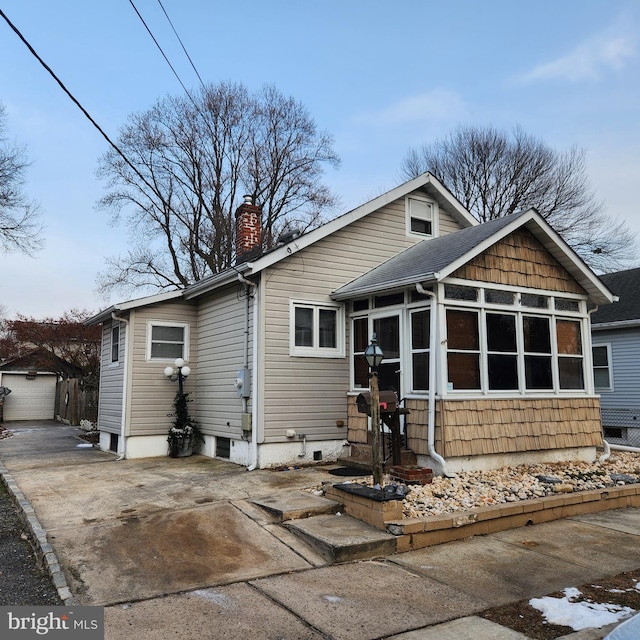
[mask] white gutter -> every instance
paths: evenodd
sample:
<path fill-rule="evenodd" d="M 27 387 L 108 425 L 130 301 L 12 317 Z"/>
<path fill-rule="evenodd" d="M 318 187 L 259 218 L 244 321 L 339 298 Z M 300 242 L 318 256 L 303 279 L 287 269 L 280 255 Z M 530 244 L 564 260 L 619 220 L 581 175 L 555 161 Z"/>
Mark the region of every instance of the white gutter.
<path fill-rule="evenodd" d="M 441 465 L 443 475 L 450 477 L 455 477 L 455 474 L 446 472 L 446 462 L 444 458 L 435 451 L 435 406 L 436 384 L 436 343 L 437 335 L 436 331 L 437 327 L 436 312 L 436 297 L 433 292 L 425 289 L 420 282 L 414 284 L 417 292 L 430 298 L 430 340 L 429 363 L 429 383 L 428 416 L 428 440 L 427 440 L 429 455 L 437 462 Z"/>
<path fill-rule="evenodd" d="M 621 445 L 612 444 L 605 442 L 605 443 L 611 451 L 612 450 L 631 452 L 640 453 L 640 447 L 633 447 Z M 605 449 L 606 452 L 606 446 Z"/>
<path fill-rule="evenodd" d="M 238 273 L 238 280 L 247 286 L 253 288 L 253 333 L 252 344 L 253 348 L 252 369 L 251 392 L 252 424 L 250 450 L 250 463 L 247 468 L 247 471 L 252 471 L 256 469 L 258 465 L 258 460 L 257 425 L 255 419 L 258 414 L 258 385 L 257 381 L 258 369 L 258 288 L 255 283 L 248 279 L 240 273 Z M 247 304 L 245 319 L 245 364 L 248 365 L 248 306 Z"/>
<path fill-rule="evenodd" d="M 115 312 L 111 312 L 111 317 L 113 321 L 123 322 L 126 326 L 126 330 L 124 346 L 123 388 L 123 392 L 121 414 L 121 429 L 118 449 L 119 449 L 116 461 L 122 461 L 125 457 L 125 436 L 126 414 L 128 382 L 127 378 L 128 370 L 129 333 L 129 322 L 127 319 L 117 316 Z"/>

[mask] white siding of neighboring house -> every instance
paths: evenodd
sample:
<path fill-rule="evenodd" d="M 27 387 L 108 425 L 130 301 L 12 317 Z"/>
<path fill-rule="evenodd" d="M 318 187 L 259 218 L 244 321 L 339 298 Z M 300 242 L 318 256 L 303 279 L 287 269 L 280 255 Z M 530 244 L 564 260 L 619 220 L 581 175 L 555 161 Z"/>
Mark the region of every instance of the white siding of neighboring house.
<path fill-rule="evenodd" d="M 109 321 L 102 324 L 101 367 L 98 416 L 98 430 L 105 432 L 119 434 L 121 429 L 124 376 L 124 347 L 127 336 L 127 326 L 124 322 L 120 323 L 119 361 L 115 363 L 111 362 L 111 333 L 113 322 Z"/>
<path fill-rule="evenodd" d="M 185 360 L 193 372 L 184 385 L 185 392 L 190 393 L 191 407 L 195 407 L 195 380 L 197 376 L 197 324 L 196 305 L 180 300 L 176 300 L 139 308 L 131 312 L 129 329 L 133 332 L 133 343 L 129 345 L 131 366 L 130 371 L 131 386 L 127 404 L 126 436 L 165 435 L 173 420 L 172 414 L 175 395 L 178 389 L 178 384 L 169 380 L 164 374 L 164 368 L 173 365 L 173 360 L 147 360 L 147 333 L 149 321 L 161 321 L 181 323 L 186 322 L 189 326 L 189 357 Z"/>
<path fill-rule="evenodd" d="M 234 385 L 239 370 L 243 368 L 245 357 L 245 340 L 249 340 L 248 349 L 248 365 L 251 370 L 253 353 L 252 336 L 252 326 L 253 304 L 249 299 L 249 333 L 245 336 L 245 316 L 247 305 L 244 286 L 238 283 L 217 292 L 214 297 L 199 300 L 198 333 L 198 358 L 197 393 L 198 401 L 197 412 L 198 424 L 204 434 L 234 439 L 241 438 L 241 416 L 243 409 L 243 402 Z"/>
<path fill-rule="evenodd" d="M 613 377 L 613 391 L 598 391 L 601 395 L 601 405 L 602 409 L 625 408 L 640 408 L 640 328 L 631 328 L 614 330 L 592 331 L 592 341 L 594 345 L 610 344 L 611 366 Z"/>
<path fill-rule="evenodd" d="M 346 426 L 338 429 L 336 421 L 341 420 L 347 423 L 347 395 L 350 371 L 348 347 L 343 358 L 291 357 L 289 344 L 290 332 L 289 304 L 291 299 L 324 302 L 331 302 L 329 293 L 420 240 L 405 233 L 405 199 L 401 198 L 281 261 L 261 274 L 264 293 L 262 311 L 266 329 L 262 355 L 264 364 L 262 372 L 264 407 L 264 442 L 284 441 L 287 429 L 292 429 L 305 434 L 309 440 L 334 440 L 347 438 Z M 439 236 L 461 229 L 454 218 L 440 208 Z M 346 344 L 349 344 L 347 311 L 345 311 L 346 325 Z"/>

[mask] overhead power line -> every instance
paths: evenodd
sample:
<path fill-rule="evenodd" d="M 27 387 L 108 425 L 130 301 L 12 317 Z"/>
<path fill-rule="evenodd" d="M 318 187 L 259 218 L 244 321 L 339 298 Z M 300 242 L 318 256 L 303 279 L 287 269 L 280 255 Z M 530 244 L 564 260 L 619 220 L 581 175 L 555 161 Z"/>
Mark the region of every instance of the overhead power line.
<path fill-rule="evenodd" d="M 197 69 L 185 47 L 183 43 L 165 9 L 161 1 L 162 0 L 157 0 L 164 13 L 171 27 L 183 50 L 193 69 L 199 80 L 202 87 L 205 87 L 204 83 Z"/>
<path fill-rule="evenodd" d="M 129 2 L 152 39 L 158 49 L 171 69 L 173 73 L 184 90 L 187 95 L 190 96 L 190 92 L 186 87 L 179 75 L 167 56 L 139 11 L 133 1 L 134 0 L 129 0 Z"/>
<path fill-rule="evenodd" d="M 45 62 L 39 55 L 15 25 L 11 21 L 0 8 L 0 15 L 43 67 L 51 76 L 72 101 L 99 132 L 107 142 L 146 185 L 150 188 L 152 187 L 147 180 L 117 145 L 108 135 L 69 90 L 51 68 Z"/>

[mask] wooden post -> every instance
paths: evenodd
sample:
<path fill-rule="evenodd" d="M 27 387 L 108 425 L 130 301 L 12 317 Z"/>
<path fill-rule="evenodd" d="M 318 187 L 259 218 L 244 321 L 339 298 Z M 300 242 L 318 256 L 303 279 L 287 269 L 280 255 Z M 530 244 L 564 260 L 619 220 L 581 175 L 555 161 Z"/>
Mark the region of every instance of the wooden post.
<path fill-rule="evenodd" d="M 373 484 L 382 487 L 382 459 L 380 429 L 380 408 L 379 395 L 378 374 L 374 369 L 371 373 L 371 414 L 372 436 L 372 454 L 373 476 Z"/>

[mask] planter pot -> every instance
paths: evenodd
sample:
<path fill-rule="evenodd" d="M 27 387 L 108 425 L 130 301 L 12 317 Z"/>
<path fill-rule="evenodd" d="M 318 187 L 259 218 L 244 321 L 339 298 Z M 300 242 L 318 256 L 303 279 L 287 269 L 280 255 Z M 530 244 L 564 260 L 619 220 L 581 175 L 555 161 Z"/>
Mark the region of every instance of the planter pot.
<path fill-rule="evenodd" d="M 176 457 L 187 457 L 192 455 L 193 451 L 193 443 L 191 439 L 186 439 L 181 445 L 178 450 Z"/>

